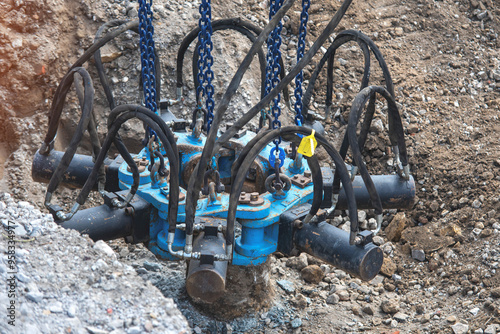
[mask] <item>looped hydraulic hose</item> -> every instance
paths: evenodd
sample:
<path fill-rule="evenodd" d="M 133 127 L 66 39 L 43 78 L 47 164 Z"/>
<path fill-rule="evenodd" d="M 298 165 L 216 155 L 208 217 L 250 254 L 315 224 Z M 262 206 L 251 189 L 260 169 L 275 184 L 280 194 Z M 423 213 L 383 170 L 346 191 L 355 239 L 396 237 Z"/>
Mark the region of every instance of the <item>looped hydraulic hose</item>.
<path fill-rule="evenodd" d="M 72 66 L 61 82 L 56 90 L 49 114 L 49 123 L 47 133 L 40 149 L 40 154 L 48 154 L 52 148 L 53 141 L 56 135 L 65 98 L 69 89 L 71 86 L 73 73 L 72 70 L 83 65 L 87 61 L 91 58 L 94 53 L 107 43 L 126 31 L 138 27 L 138 21 L 131 21 L 121 25 L 96 42 L 88 49 L 84 53 Z"/>
<path fill-rule="evenodd" d="M 389 123 L 389 134 L 391 145 L 396 146 L 401 154 L 401 159 L 403 166 L 403 176 L 408 180 L 409 174 L 408 160 L 403 129 L 400 116 L 394 99 L 390 93 L 384 88 L 379 86 L 369 86 L 361 91 L 354 99 L 349 117 L 349 121 L 347 130 L 348 146 L 342 146 L 340 154 L 344 159 L 350 145 L 354 161 L 359 170 L 369 194 L 375 213 L 380 219 L 382 212 L 382 206 L 381 201 L 374 184 L 362 159 L 361 151 L 363 147 L 359 141 L 356 132 L 357 126 L 363 107 L 370 98 L 369 108 L 374 108 L 374 97 L 377 92 L 386 99 L 388 106 L 388 116 L 391 121 Z M 336 195 L 340 189 L 340 180 L 337 170 L 334 177 L 333 191 Z M 380 228 L 380 224 L 378 221 L 377 232 Z M 368 112 L 373 113 L 373 110 Z"/>
<path fill-rule="evenodd" d="M 212 130 L 208 135 L 200 160 L 194 170 L 188 186 L 186 201 L 186 231 L 187 235 L 192 235 L 197 201 L 199 196 L 199 192 L 201 188 L 201 184 L 196 182 L 196 180 L 201 180 L 210 159 L 217 151 L 214 152 L 214 146 L 217 138 L 217 134 L 223 115 L 227 109 L 230 101 L 241 81 L 244 73 L 249 66 L 254 56 L 267 38 L 271 31 L 291 7 L 295 0 L 288 0 L 276 14 L 266 27 L 262 31 L 248 52 L 230 83 L 223 97 L 215 114 L 214 120 L 212 124 Z M 267 95 L 265 99 L 271 98 L 276 94 L 283 89 L 285 85 L 282 85 L 279 90 L 276 87 L 271 93 Z M 233 134 L 226 139 L 232 138 L 235 135 Z M 266 102 L 269 103 L 270 99 Z"/>
<path fill-rule="evenodd" d="M 51 110 L 59 115 L 65 100 L 66 95 L 74 80 L 75 73 L 78 73 L 82 77 L 84 88 L 84 93 L 83 100 L 81 104 L 82 110 L 82 115 L 70 143 L 49 182 L 45 198 L 45 205 L 49 207 L 52 195 L 62 180 L 64 172 L 66 171 L 76 151 L 78 146 L 82 139 L 85 131 L 88 127 L 92 115 L 94 90 L 90 76 L 84 68 L 79 67 L 73 69 L 65 76 L 63 81 L 60 86 L 65 87 L 61 96 L 55 96 L 54 99 L 57 100 L 56 110 Z M 71 217 L 78 209 L 75 205 L 72 209 Z M 53 138 L 48 141 L 51 142 Z"/>
<path fill-rule="evenodd" d="M 240 157 L 244 154 L 244 158 L 238 159 L 235 163 L 238 167 L 238 171 L 233 183 L 230 196 L 227 219 L 226 242 L 227 245 L 232 245 L 234 241 L 234 226 L 238 199 L 248 170 L 255 158 L 261 151 L 266 146 L 275 138 L 280 136 L 297 144 L 300 143 L 301 138 L 295 134 L 310 135 L 312 130 L 304 127 L 290 126 L 279 129 L 266 131 L 259 135 L 259 137 L 252 145 L 250 149 L 245 148 Z M 357 212 L 357 208 L 354 195 L 354 191 L 351 184 L 348 173 L 343 160 L 335 149 L 328 142 L 323 136 L 317 133 L 316 137 L 319 145 L 323 146 L 334 162 L 341 175 L 342 183 L 345 188 L 345 192 L 348 199 L 349 214 L 351 222 L 351 228 L 350 243 L 354 244 L 358 229 Z M 314 188 L 313 204 L 306 220 L 310 221 L 320 208 L 322 197 L 322 179 L 315 179 Z M 311 168 L 311 173 L 322 175 L 315 157 L 311 158 L 313 168 Z"/>
<path fill-rule="evenodd" d="M 255 43 L 258 35 L 262 32 L 261 28 L 251 23 L 240 18 L 228 18 L 230 19 L 214 20 L 212 23 L 213 32 L 220 30 L 231 30 L 238 31 L 249 39 L 251 43 Z M 191 43 L 195 40 L 201 28 L 197 27 L 190 32 L 183 40 L 179 49 L 177 57 L 177 98 L 179 101 L 182 97 L 183 77 L 183 63 L 185 54 Z M 257 51 L 261 73 L 261 99 L 264 95 L 265 89 L 265 68 L 266 66 L 264 53 L 262 48 Z M 193 54 L 192 65 L 194 86 L 198 87 L 198 78 L 195 71 L 199 55 L 198 52 L 198 43 L 197 43 Z M 284 67 L 282 58 L 280 58 L 280 63 L 282 70 L 280 74 L 282 78 L 285 76 Z M 286 86 L 284 90 L 285 101 L 289 101 L 289 94 Z M 196 96 L 197 102 L 198 103 L 198 96 Z"/>
<path fill-rule="evenodd" d="M 277 24 L 290 8 L 293 4 L 294 0 L 289 0 L 284 3 L 282 7 L 275 15 L 259 36 L 257 40 L 252 46 L 235 74 L 224 95 L 215 114 L 215 118 L 212 127 L 216 130 L 209 132 L 201 158 L 193 174 L 188 187 L 186 202 L 186 231 L 192 233 L 192 227 L 194 223 L 194 216 L 196 205 L 199 195 L 200 185 L 195 182 L 196 179 L 201 179 L 201 176 L 208 163 L 209 159 L 231 138 L 246 124 L 264 108 L 286 85 L 292 81 L 295 77 L 311 60 L 331 34 L 340 21 L 351 4 L 352 0 L 345 0 L 339 9 L 335 14 L 324 30 L 304 56 L 290 71 L 270 93 L 233 124 L 216 142 L 216 134 L 228 105 L 253 57 L 266 39 L 271 31 Z"/>

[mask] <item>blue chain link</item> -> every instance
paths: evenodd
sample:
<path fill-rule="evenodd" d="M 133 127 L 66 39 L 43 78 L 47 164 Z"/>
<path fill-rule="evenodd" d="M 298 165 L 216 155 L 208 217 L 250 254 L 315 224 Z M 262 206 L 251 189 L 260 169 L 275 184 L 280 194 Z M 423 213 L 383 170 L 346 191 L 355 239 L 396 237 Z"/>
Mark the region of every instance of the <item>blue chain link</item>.
<path fill-rule="evenodd" d="M 309 16 L 308 11 L 310 7 L 310 0 L 302 0 L 302 10 L 300 18 L 301 19 L 300 23 L 298 43 L 297 52 L 297 63 L 301 60 L 304 54 L 305 50 L 305 42 L 307 31 L 307 24 Z M 295 120 L 296 125 L 300 126 L 303 124 L 302 105 L 302 99 L 303 93 L 302 89 L 303 75 L 302 69 L 295 77 L 295 81 L 296 87 L 294 91 L 295 101 L 294 108 L 296 113 Z"/>
<path fill-rule="evenodd" d="M 200 109 L 203 103 L 201 98 L 206 97 L 206 105 L 207 113 L 206 118 L 207 132 L 209 131 L 214 117 L 213 111 L 214 109 L 214 88 L 212 84 L 214 77 L 212 67 L 213 63 L 213 59 L 211 52 L 213 49 L 213 45 L 211 37 L 213 33 L 211 19 L 211 4 L 210 0 L 202 0 L 199 9 L 200 15 L 199 24 L 200 30 L 198 37 L 200 44 L 198 49 L 199 57 L 197 64 L 198 68 L 198 74 L 197 74 L 199 85 L 197 88 L 197 94 L 199 101 L 199 107 Z"/>
<path fill-rule="evenodd" d="M 153 19 L 152 4 L 153 0 L 139 0 L 139 25 L 140 41 L 141 61 L 144 98 L 146 107 L 156 113 L 157 111 L 157 106 L 156 102 L 157 98 L 155 72 L 155 46 L 153 37 L 154 33 L 154 29 L 152 21 Z"/>
<path fill-rule="evenodd" d="M 266 71 L 265 94 L 267 95 L 271 90 L 277 86 L 280 81 L 279 76 L 281 71 L 281 67 L 278 60 L 281 58 L 281 53 L 280 48 L 282 40 L 281 41 L 282 22 L 280 22 L 273 30 L 267 40 L 268 52 L 266 58 L 267 62 L 266 67 Z M 279 105 L 281 97 L 279 93 L 273 100 L 270 108 L 274 118 L 271 124 L 273 129 L 277 129 L 281 127 L 281 123 L 279 120 L 281 113 L 281 109 Z M 270 8 L 269 17 L 270 21 L 276 13 L 281 7 L 283 3 L 283 0 L 270 0 L 269 4 Z M 279 144 L 282 142 L 280 137 L 273 141 L 276 146 L 276 150 L 279 150 Z"/>

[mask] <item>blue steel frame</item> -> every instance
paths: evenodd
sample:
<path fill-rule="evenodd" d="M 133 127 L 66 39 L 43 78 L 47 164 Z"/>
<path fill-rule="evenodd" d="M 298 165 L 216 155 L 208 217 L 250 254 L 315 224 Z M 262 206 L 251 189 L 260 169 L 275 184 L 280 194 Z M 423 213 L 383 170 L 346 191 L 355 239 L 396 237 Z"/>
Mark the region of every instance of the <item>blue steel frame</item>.
<path fill-rule="evenodd" d="M 253 206 L 239 203 L 236 215 L 237 220 L 242 226 L 240 236 L 236 238 L 233 253 L 232 264 L 245 266 L 263 264 L 269 255 L 277 250 L 278 236 L 278 222 L 281 214 L 295 206 L 312 201 L 313 191 L 313 184 L 311 182 L 303 188 L 292 185 L 284 198 L 276 199 L 268 192 L 259 195 L 264 201 L 263 205 Z M 151 181 L 150 173 L 147 168 L 140 175 L 140 184 L 137 194 L 154 206 L 151 216 L 149 249 L 158 256 L 170 260 L 179 259 L 169 254 L 167 245 L 168 225 L 167 219 L 169 186 L 161 186 Z M 205 137 L 193 138 L 191 134 L 186 132 L 176 132 L 180 158 L 180 176 L 181 180 L 188 163 L 199 156 L 205 143 Z M 203 198 L 198 201 L 196 213 L 196 217 L 210 217 L 227 218 L 227 211 L 229 204 L 229 193 L 217 194 L 217 201 L 210 203 L 209 198 Z M 267 159 L 274 144 L 270 143 L 259 155 L 261 159 L 256 160 L 260 165 L 266 177 L 273 172 Z M 127 189 L 131 187 L 133 180 L 131 172 L 127 171 L 127 164 L 123 163 L 119 169 L 120 189 Z M 281 172 L 290 177 L 309 169 L 305 158 L 302 167 L 299 171 L 294 170 L 292 160 L 287 157 Z M 226 159 L 219 158 L 218 168 L 222 178 L 230 177 L 233 157 Z M 177 228 L 173 249 L 178 250 L 183 248 L 185 243 L 185 232 Z M 233 138 L 235 146 L 244 147 L 256 134 L 248 132 L 243 136 L 237 139 Z M 179 202 L 177 223 L 185 223 L 185 199 Z M 150 155 L 146 146 L 136 157 L 149 159 Z M 234 160 L 239 155 L 235 149 Z M 185 195 L 185 190 L 181 188 L 181 192 Z M 165 160 L 167 170 L 169 164 Z"/>

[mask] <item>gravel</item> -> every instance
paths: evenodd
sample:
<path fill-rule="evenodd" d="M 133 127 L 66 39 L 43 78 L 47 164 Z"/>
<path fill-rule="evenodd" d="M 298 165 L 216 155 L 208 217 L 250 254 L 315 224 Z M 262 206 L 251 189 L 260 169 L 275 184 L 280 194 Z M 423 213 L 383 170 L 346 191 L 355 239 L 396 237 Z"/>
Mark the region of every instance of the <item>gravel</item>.
<path fill-rule="evenodd" d="M 5 208 L 0 214 L 4 226 L 17 224 L 16 233 L 21 226 L 25 232 L 15 236 L 15 253 L 17 267 L 11 268 L 7 262 L 8 238 L 8 230 L 4 227 L 0 241 L 0 248 L 3 254 L 0 264 L 1 279 L 4 283 L 15 271 L 15 298 L 9 298 L 4 294 L 0 295 L 2 306 L 15 301 L 15 327 L 10 326 L 6 321 L 0 322 L 1 333 L 138 333 L 170 333 L 189 332 L 189 326 L 185 318 L 177 308 L 172 299 L 164 297 L 159 290 L 150 283 L 141 279 L 132 267 L 117 260 L 117 254 L 103 241 L 94 242 L 74 231 L 62 229 L 53 222 L 51 215 L 42 213 L 27 202 L 17 202 L 8 194 L 0 192 L 0 207 Z M 33 231 L 38 231 L 35 238 Z"/>

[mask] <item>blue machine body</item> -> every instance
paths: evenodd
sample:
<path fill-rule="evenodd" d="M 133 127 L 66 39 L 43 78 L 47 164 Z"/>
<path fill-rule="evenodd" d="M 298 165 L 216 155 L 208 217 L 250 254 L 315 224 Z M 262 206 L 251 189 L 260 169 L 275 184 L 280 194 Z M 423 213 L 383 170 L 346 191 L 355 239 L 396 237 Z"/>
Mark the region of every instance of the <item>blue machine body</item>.
<path fill-rule="evenodd" d="M 307 182 L 299 187 L 293 184 L 283 198 L 275 198 L 271 193 L 260 190 L 259 194 L 261 205 L 238 204 L 236 217 L 241 226 L 241 234 L 236 238 L 233 253 L 232 264 L 245 266 L 263 264 L 269 255 L 277 250 L 279 228 L 278 224 L 280 215 L 295 206 L 312 201 L 313 191 L 313 183 Z M 170 260 L 179 259 L 169 254 L 167 245 L 168 225 L 167 217 L 169 188 L 165 180 L 161 182 L 151 178 L 150 172 L 147 167 L 140 175 L 140 184 L 137 194 L 153 206 L 150 228 L 150 240 L 149 247 L 152 252 L 161 257 Z M 186 188 L 190 173 L 201 155 L 205 142 L 205 136 L 195 138 L 190 132 L 175 132 L 180 158 L 180 177 L 182 186 Z M 255 135 L 251 131 L 238 138 L 233 138 L 225 153 L 217 155 L 217 166 L 222 181 L 231 177 L 231 167 L 241 150 Z M 216 195 L 216 200 L 210 200 L 209 196 L 202 197 L 197 201 L 196 217 L 206 217 L 227 218 L 227 212 L 229 205 L 229 192 L 224 192 Z M 274 146 L 271 142 L 259 155 L 255 163 L 255 175 L 248 177 L 254 179 L 256 188 L 274 171 L 270 166 L 268 159 L 270 152 Z M 291 178 L 296 174 L 309 170 L 305 158 L 300 169 L 293 168 L 293 160 L 287 158 L 280 172 Z M 132 174 L 127 168 L 127 164 L 123 163 L 119 169 L 120 188 L 129 189 L 133 182 Z M 177 224 L 185 223 L 185 189 L 181 188 Z M 185 243 L 185 232 L 177 228 L 173 249 L 178 250 L 183 248 Z M 144 148 L 138 155 L 138 159 L 150 159 L 148 148 Z"/>

